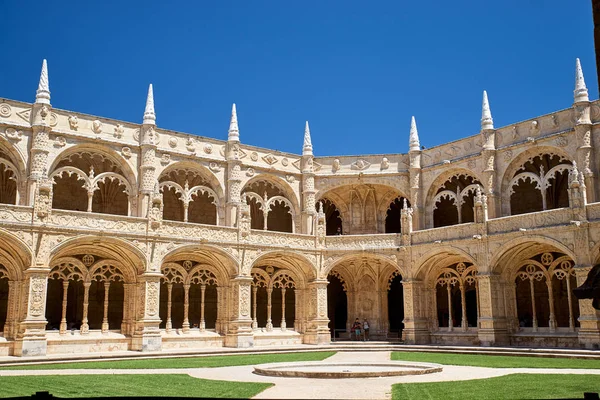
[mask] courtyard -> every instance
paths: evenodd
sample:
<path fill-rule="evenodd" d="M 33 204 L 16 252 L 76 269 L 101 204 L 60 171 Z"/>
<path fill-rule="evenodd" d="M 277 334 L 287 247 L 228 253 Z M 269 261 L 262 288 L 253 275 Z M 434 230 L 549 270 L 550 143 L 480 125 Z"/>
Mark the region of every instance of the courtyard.
<path fill-rule="evenodd" d="M 335 351 L 302 346 L 279 353 L 257 352 L 245 354 L 212 355 L 208 352 L 201 356 L 183 354 L 177 357 L 131 358 L 121 360 L 65 361 L 49 358 L 16 363 L 4 363 L 0 367 L 0 397 L 27 396 L 40 391 L 47 391 L 58 397 L 156 396 L 211 398 L 312 399 L 422 399 L 466 399 L 497 398 L 502 399 L 583 398 L 584 392 L 600 392 L 600 357 L 589 352 L 557 351 L 553 354 L 537 352 L 531 356 L 513 355 L 492 355 L 463 352 L 463 354 L 447 352 L 457 350 L 449 348 L 444 352 L 420 351 L 408 351 L 402 346 L 396 346 L 398 351 L 391 351 L 387 345 L 371 345 L 369 349 L 348 345 L 341 350 Z M 329 379 L 262 376 L 254 373 L 255 366 L 314 364 L 354 363 L 369 367 L 381 362 L 424 363 L 442 364 L 442 372 L 418 375 L 360 378 Z"/>

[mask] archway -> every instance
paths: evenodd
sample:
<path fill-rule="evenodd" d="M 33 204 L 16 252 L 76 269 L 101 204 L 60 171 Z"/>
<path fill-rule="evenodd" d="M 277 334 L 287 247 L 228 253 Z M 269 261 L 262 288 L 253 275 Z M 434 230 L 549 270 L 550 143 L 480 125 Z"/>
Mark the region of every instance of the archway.
<path fill-rule="evenodd" d="M 390 277 L 388 281 L 388 290 L 387 294 L 388 300 L 388 313 L 389 329 L 390 336 L 396 336 L 401 339 L 402 333 L 404 326 L 403 319 L 404 321 L 404 297 L 402 281 L 402 277 L 396 270 Z"/>
<path fill-rule="evenodd" d="M 328 279 L 329 283 L 327 287 L 328 313 L 330 331 L 333 339 L 335 340 L 341 337 L 339 333 L 346 332 L 348 319 L 348 300 L 346 292 L 347 290 L 346 284 L 341 275 L 336 271 L 329 272 Z"/>
<path fill-rule="evenodd" d="M 535 255 L 519 263 L 515 278 L 515 293 L 516 315 L 519 328 L 531 328 L 534 332 L 546 328 L 552 331 L 563 326 L 573 332 L 579 325 L 579 312 L 578 301 L 572 294 L 572 289 L 577 286 L 574 269 L 574 263 L 570 257 L 558 252 L 543 252 Z"/>
<path fill-rule="evenodd" d="M 17 204 L 17 188 L 19 177 L 19 173 L 15 164 L 11 160 L 10 156 L 0 148 L 0 203 L 5 204 Z"/>
<path fill-rule="evenodd" d="M 407 198 L 401 197 L 396 197 L 390 204 L 388 209 L 386 213 L 385 226 L 385 233 L 401 233 L 401 211 L 404 205 L 404 201 L 408 202 L 407 203 L 407 207 L 410 207 L 410 203 Z"/>
<path fill-rule="evenodd" d="M 474 198 L 477 188 L 481 186 L 480 182 L 475 178 L 465 173 L 459 173 L 448 179 L 437 191 L 432 201 L 433 207 L 433 227 L 440 227 L 470 222 L 474 222 L 474 214 L 473 210 L 474 204 Z"/>
<path fill-rule="evenodd" d="M 127 179 L 121 165 L 110 157 L 100 152 L 88 151 L 78 151 L 62 157 L 56 164 L 55 168 L 49 176 L 54 182 L 52 201 L 52 207 L 57 209 L 92 212 L 119 215 L 129 215 L 134 206 L 134 195 L 131 184 Z"/>
<path fill-rule="evenodd" d="M 252 229 L 259 229 L 292 233 L 295 229 L 294 222 L 295 211 L 292 202 L 286 197 L 283 189 L 269 181 L 263 180 L 256 180 L 245 187 L 242 196 L 245 197 L 250 207 L 251 221 L 251 225 Z"/>
<path fill-rule="evenodd" d="M 253 278 L 251 303 L 252 309 L 252 325 L 253 329 L 263 328 L 268 332 L 273 331 L 274 328 L 278 328 L 282 331 L 287 331 L 288 325 L 292 325 L 292 330 L 296 330 L 296 293 L 297 283 L 293 273 L 288 270 L 268 265 L 269 266 L 254 267 L 251 274 Z"/>
<path fill-rule="evenodd" d="M 323 207 L 323 211 L 325 215 L 326 221 L 326 235 L 336 235 L 343 234 L 343 227 L 342 220 L 340 212 L 334 203 L 326 198 L 321 200 Z"/>
<path fill-rule="evenodd" d="M 440 328 L 446 328 L 451 331 L 458 327 L 465 331 L 470 327 L 477 327 L 478 306 L 477 301 L 477 283 L 476 279 L 477 269 L 473 264 L 460 262 L 442 269 L 439 273 L 435 285 L 437 325 Z M 466 294 L 470 292 L 474 292 L 474 294 Z"/>
<path fill-rule="evenodd" d="M 7 322 L 8 316 L 9 289 L 9 283 L 8 271 L 0 263 L 0 334 L 3 334 L 4 328 Z"/>
<path fill-rule="evenodd" d="M 159 179 L 159 187 L 163 193 L 163 219 L 177 221 L 214 225 L 218 224 L 218 219 L 219 199 L 217 194 L 210 185 L 208 181 L 201 172 L 191 168 L 176 168 L 174 167 L 162 173 Z"/>
<path fill-rule="evenodd" d="M 510 215 L 515 215 L 569 206 L 568 191 L 568 174 L 572 167 L 572 162 L 557 154 L 547 153 L 533 156 L 526 160 L 514 173 L 508 185 L 508 195 L 510 199 Z"/>

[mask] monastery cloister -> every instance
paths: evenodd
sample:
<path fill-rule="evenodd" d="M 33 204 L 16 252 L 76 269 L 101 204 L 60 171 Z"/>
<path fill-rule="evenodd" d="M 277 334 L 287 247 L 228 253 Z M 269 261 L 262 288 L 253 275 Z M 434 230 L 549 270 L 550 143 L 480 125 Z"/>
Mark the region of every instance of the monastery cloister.
<path fill-rule="evenodd" d="M 319 345 L 347 337 L 354 318 L 369 319 L 372 339 L 401 338 L 409 344 L 458 344 L 593 347 L 600 343 L 600 315 L 587 299 L 579 301 L 571 294 L 600 258 L 600 188 L 597 181 L 600 156 L 600 101 L 590 101 L 578 59 L 573 106 L 501 128 L 494 127 L 487 95 L 484 91 L 480 133 L 429 149 L 421 148 L 415 118 L 411 120 L 408 154 L 315 157 L 307 122 L 301 156 L 241 144 L 235 104 L 226 141 L 169 131 L 156 125 L 153 89 L 150 84 L 141 125 L 56 109 L 51 106 L 47 65 L 44 61 L 34 104 L 0 98 L 0 355 L 26 356 L 131 350 L 152 351 L 178 348 L 276 346 L 303 343 Z"/>

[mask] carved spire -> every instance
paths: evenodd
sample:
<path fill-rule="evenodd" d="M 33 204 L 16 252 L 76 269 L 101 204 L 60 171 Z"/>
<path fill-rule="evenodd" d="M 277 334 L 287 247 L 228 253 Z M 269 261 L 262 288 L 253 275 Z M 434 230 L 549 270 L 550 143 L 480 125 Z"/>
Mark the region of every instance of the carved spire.
<path fill-rule="evenodd" d="M 302 154 L 304 156 L 311 156 L 313 155 L 313 151 L 310 133 L 309 124 L 306 120 L 304 135 L 303 151 Z"/>
<path fill-rule="evenodd" d="M 154 125 L 156 122 L 156 118 L 154 104 L 153 90 L 153 86 L 151 83 L 149 86 L 144 115 L 143 116 L 143 124 L 150 124 Z"/>
<path fill-rule="evenodd" d="M 47 62 L 45 58 L 43 61 L 38 88 L 36 92 L 36 98 L 35 103 L 42 104 L 46 104 L 50 105 L 50 99 L 49 80 L 48 75 Z"/>
<path fill-rule="evenodd" d="M 575 80 L 574 101 L 575 103 L 585 101 L 589 101 L 588 90 L 586 86 L 581 65 L 579 57 L 576 60 L 576 76 Z"/>
<path fill-rule="evenodd" d="M 484 89 L 483 94 L 482 111 L 481 126 L 481 130 L 495 129 L 494 128 L 493 123 L 493 119 L 492 117 L 488 99 L 487 93 Z"/>
<path fill-rule="evenodd" d="M 409 138 L 409 151 L 420 151 L 420 145 L 417 128 L 415 118 L 413 115 L 411 118 L 411 124 Z"/>
<path fill-rule="evenodd" d="M 232 106 L 230 125 L 228 133 L 228 141 L 239 141 L 239 129 L 238 124 L 236 107 L 235 102 Z"/>

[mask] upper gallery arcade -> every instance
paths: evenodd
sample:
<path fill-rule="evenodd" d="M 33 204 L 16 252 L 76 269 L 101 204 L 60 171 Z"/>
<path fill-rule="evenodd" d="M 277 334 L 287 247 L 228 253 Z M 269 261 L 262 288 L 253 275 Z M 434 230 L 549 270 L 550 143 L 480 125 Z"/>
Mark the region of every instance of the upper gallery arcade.
<path fill-rule="evenodd" d="M 345 336 L 354 318 L 369 318 L 373 337 L 401 336 L 408 343 L 540 344 L 551 346 L 591 346 L 600 341 L 600 317 L 588 300 L 579 301 L 570 294 L 600 257 L 600 192 L 598 181 L 600 102 L 589 100 L 581 66 L 577 59 L 574 101 L 569 108 L 500 128 L 494 127 L 488 95 L 484 90 L 480 134 L 427 149 L 421 147 L 415 117 L 410 121 L 408 154 L 314 157 L 308 121 L 305 126 L 301 156 L 243 144 L 234 104 L 226 141 L 175 132 L 157 126 L 153 89 L 150 84 L 141 125 L 52 108 L 47 64 L 44 60 L 34 104 L 0 98 L 0 354 L 35 355 L 50 353 L 213 346 L 247 347 L 255 344 L 328 343 L 332 335 Z"/>

